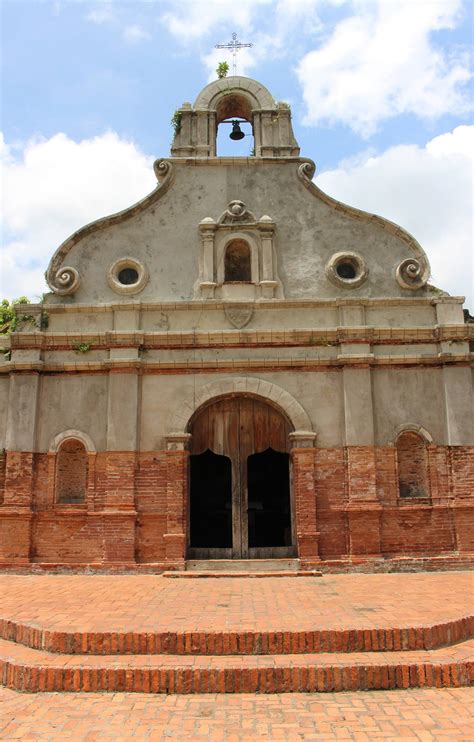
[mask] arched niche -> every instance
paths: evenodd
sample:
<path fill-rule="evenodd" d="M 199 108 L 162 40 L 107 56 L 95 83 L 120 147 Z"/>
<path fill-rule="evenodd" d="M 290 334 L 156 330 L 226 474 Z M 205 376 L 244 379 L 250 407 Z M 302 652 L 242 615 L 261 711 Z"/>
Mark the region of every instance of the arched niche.
<path fill-rule="evenodd" d="M 59 445 L 56 456 L 55 489 L 55 501 L 59 504 L 81 504 L 85 502 L 87 489 L 88 471 L 88 454 L 86 449 L 84 443 L 76 438 L 66 438 Z"/>
<path fill-rule="evenodd" d="M 251 282 L 252 278 L 251 253 L 251 249 L 249 244 L 246 240 L 240 239 L 231 239 L 225 247 L 224 258 L 224 282 L 236 282 L 240 283 Z"/>
<path fill-rule="evenodd" d="M 420 433 L 410 429 L 406 429 L 398 435 L 395 443 L 397 463 L 399 498 L 427 498 L 430 496 L 428 464 L 428 455 L 426 441 Z"/>

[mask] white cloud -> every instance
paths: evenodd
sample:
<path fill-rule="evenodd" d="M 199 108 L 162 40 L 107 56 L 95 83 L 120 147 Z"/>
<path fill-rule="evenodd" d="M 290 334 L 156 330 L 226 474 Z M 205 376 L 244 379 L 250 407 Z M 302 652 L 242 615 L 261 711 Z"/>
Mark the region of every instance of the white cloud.
<path fill-rule="evenodd" d="M 3 231 L 6 238 L 2 258 L 2 295 L 11 298 L 20 295 L 39 296 L 45 289 L 43 274 L 52 255 L 61 242 L 81 226 L 93 220 L 124 208 L 143 197 L 155 187 L 156 181 L 152 168 L 152 158 L 147 157 L 132 143 L 121 139 L 113 131 L 94 138 L 77 142 L 60 133 L 47 140 L 33 140 L 20 149 L 4 145 L 0 147 L 3 157 Z"/>
<path fill-rule="evenodd" d="M 376 156 L 367 155 L 344 162 L 337 169 L 321 173 L 316 180 L 317 185 L 335 198 L 373 213 L 385 216 L 408 230 L 420 243 L 427 253 L 432 269 L 432 283 L 454 295 L 466 295 L 468 307 L 474 308 L 473 235 L 472 185 L 474 141 L 474 126 L 459 126 L 451 132 L 435 137 L 423 147 L 412 145 L 395 146 Z"/>
<path fill-rule="evenodd" d="M 253 49 L 243 48 L 237 54 L 237 74 L 246 76 L 247 72 L 265 59 L 290 54 L 294 49 L 296 41 L 307 35 L 313 35 L 321 31 L 322 27 L 317 10 L 324 3 L 328 4 L 328 0 L 238 0 L 196 0 L 179 4 L 171 11 L 164 12 L 160 19 L 170 33 L 183 44 L 188 44 L 210 34 L 222 34 L 221 29 L 229 28 L 230 20 L 232 31 L 238 32 L 238 41 L 244 43 L 253 42 Z M 232 75 L 232 52 L 213 48 L 206 54 L 202 55 L 201 59 L 209 73 L 209 81 L 216 79 L 215 68 L 220 61 L 227 61 Z M 222 35 L 216 36 L 215 42 L 226 45 L 231 41 L 231 32 L 227 31 Z M 329 5 L 339 4 L 346 0 L 329 0 Z"/>
<path fill-rule="evenodd" d="M 125 27 L 123 31 L 123 37 L 126 42 L 132 44 L 138 43 L 142 41 L 146 41 L 152 38 L 150 33 L 144 29 L 139 25 L 134 24 L 130 26 Z"/>
<path fill-rule="evenodd" d="M 110 0 L 101 0 L 86 16 L 86 20 L 99 25 L 110 22 L 114 19 L 114 11 L 112 3 Z"/>
<path fill-rule="evenodd" d="M 346 123 L 363 136 L 370 136 L 382 120 L 401 114 L 411 113 L 423 118 L 432 119 L 446 113 L 463 114 L 472 107 L 464 85 L 471 78 L 466 57 L 463 53 L 449 54 L 433 42 L 432 32 L 454 28 L 460 20 L 463 0 L 353 0 L 353 7 L 356 13 L 340 21 L 319 48 L 306 54 L 298 65 L 297 72 L 307 107 L 306 124 L 313 125 L 321 121 Z"/>
<path fill-rule="evenodd" d="M 161 20 L 169 32 L 183 42 L 193 41 L 205 35 L 217 26 L 228 25 L 232 21 L 232 27 L 237 30 L 248 30 L 251 25 L 251 20 L 254 12 L 259 5 L 266 4 L 271 0 L 238 0 L 195 0 L 191 2 L 180 2 L 173 11 L 166 12 L 161 15 Z M 224 38 L 216 43 L 226 43 L 230 40 Z"/>

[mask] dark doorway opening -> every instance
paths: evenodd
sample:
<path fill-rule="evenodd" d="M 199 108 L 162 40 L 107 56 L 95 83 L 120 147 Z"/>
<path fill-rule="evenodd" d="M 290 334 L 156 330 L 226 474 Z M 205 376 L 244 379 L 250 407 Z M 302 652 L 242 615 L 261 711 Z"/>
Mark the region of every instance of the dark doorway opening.
<path fill-rule="evenodd" d="M 199 410 L 190 423 L 190 486 L 188 559 L 260 559 L 293 557 L 296 553 L 291 507 L 289 465 L 289 445 L 290 423 L 283 414 L 265 401 L 242 395 L 229 395 L 213 401 Z"/>
<path fill-rule="evenodd" d="M 190 456 L 190 547 L 195 548 L 232 548 L 232 470 L 231 461 L 228 457 L 215 454 L 208 449 L 204 453 Z"/>
<path fill-rule="evenodd" d="M 248 486 L 248 528 L 249 548 L 292 546 L 289 470 L 289 454 L 281 453 L 269 448 L 263 452 L 254 454 L 248 457 L 247 464 Z"/>

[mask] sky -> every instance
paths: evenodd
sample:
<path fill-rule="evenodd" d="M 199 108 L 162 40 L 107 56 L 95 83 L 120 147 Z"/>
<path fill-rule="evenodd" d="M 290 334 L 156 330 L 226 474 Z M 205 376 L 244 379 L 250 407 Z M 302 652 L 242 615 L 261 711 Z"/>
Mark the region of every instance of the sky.
<path fill-rule="evenodd" d="M 474 0 L 132 0 L 0 0 L 2 45 L 1 108 L 2 219 L 1 294 L 10 299 L 24 294 L 34 300 L 47 290 L 43 275 L 53 251 L 75 230 L 94 219 L 120 210 L 143 197 L 156 186 L 151 163 L 158 157 L 168 157 L 172 137 L 171 116 L 184 101 L 193 102 L 201 88 L 216 77 L 215 68 L 220 61 L 232 62 L 231 54 L 214 46 L 228 43 L 235 31 L 240 42 L 254 44 L 237 54 L 237 73 L 262 81 L 276 99 L 291 104 L 294 131 L 303 156 L 312 158 L 317 164 L 315 183 L 330 195 L 349 204 L 386 217 L 410 231 L 426 250 L 432 269 L 431 282 L 451 294 L 467 296 L 467 306 L 474 310 L 473 222 L 472 191 L 474 139 L 472 61 Z M 222 131 L 218 140 L 218 154 L 250 155 L 251 137 L 231 143 Z"/>

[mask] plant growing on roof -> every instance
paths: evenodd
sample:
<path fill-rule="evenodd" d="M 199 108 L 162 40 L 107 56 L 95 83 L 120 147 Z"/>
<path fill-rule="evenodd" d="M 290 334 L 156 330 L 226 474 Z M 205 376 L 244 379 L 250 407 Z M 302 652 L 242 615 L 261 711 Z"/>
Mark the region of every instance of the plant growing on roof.
<path fill-rule="evenodd" d="M 91 348 L 91 344 L 87 342 L 74 342 L 72 345 L 73 350 L 77 353 L 87 353 Z"/>
<path fill-rule="evenodd" d="M 180 132 L 181 128 L 182 115 L 182 111 L 178 109 L 174 112 L 174 113 L 171 119 L 171 123 L 174 130 L 175 136 Z"/>
<path fill-rule="evenodd" d="M 217 75 L 219 79 L 225 78 L 227 75 L 229 71 L 229 64 L 225 61 L 218 63 L 216 70 Z"/>
<path fill-rule="evenodd" d="M 23 296 L 16 299 L 13 299 L 11 303 L 6 299 L 3 299 L 0 306 L 0 334 L 6 335 L 15 331 L 20 322 L 24 322 L 31 321 L 37 323 L 33 315 L 24 315 L 20 317 L 16 315 L 14 307 L 19 304 L 31 304 L 30 300 L 27 297 Z"/>

